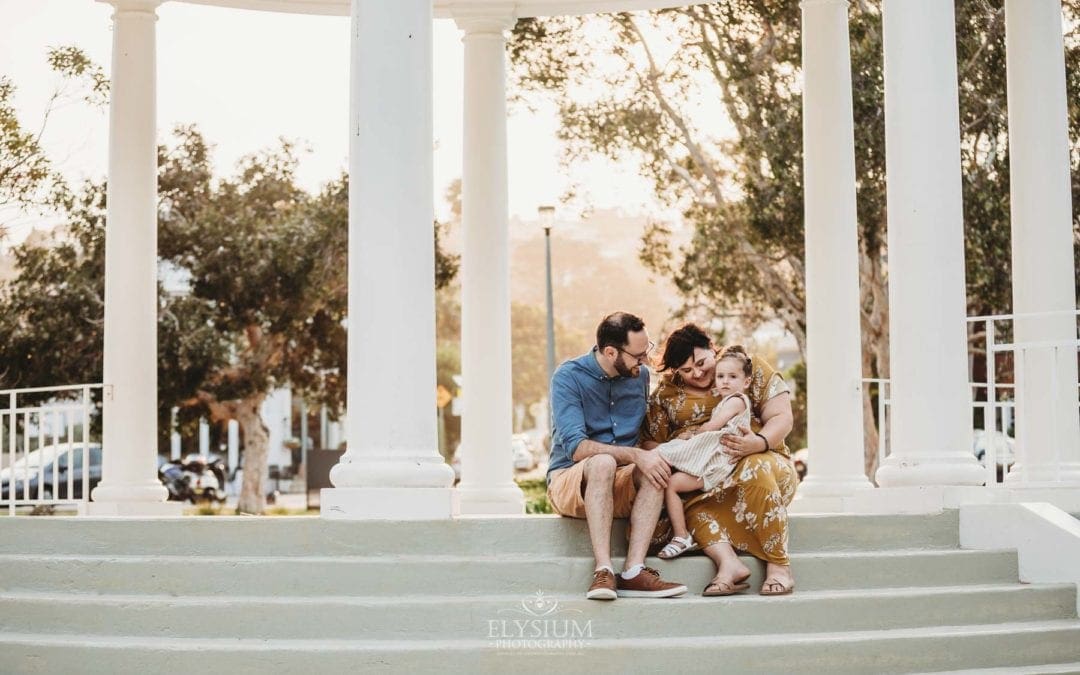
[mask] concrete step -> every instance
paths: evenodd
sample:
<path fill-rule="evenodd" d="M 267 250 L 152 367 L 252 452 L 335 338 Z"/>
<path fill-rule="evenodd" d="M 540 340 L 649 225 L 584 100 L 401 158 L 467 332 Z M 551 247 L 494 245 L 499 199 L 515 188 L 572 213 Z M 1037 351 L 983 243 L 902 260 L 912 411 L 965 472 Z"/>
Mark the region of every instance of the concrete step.
<path fill-rule="evenodd" d="M 1080 661 L 1080 620 L 1051 621 L 834 633 L 815 633 L 610 639 L 599 635 L 573 643 L 553 641 L 540 649 L 485 639 L 404 641 L 354 640 L 181 639 L 163 636 L 102 638 L 73 634 L 0 633 L 0 648 L 7 673 L 169 673 L 212 669 L 237 675 L 293 672 L 494 673 L 518 672 L 530 667 L 559 673 L 791 673 L 904 673 L 946 668 L 979 668 L 1023 666 Z"/>
<path fill-rule="evenodd" d="M 400 555 L 372 556 L 194 556 L 38 555 L 0 554 L 0 590 L 216 596 L 214 595 L 333 596 L 413 594 L 432 585 L 435 577 L 447 593 L 455 596 L 548 593 L 578 595 L 588 586 L 594 565 L 592 558 L 580 557 L 487 556 L 479 557 Z M 1001 583 L 1018 581 L 1017 554 L 1008 551 L 928 550 L 794 553 L 792 558 L 799 591 Z M 713 563 L 702 555 L 690 555 L 671 561 L 649 560 L 665 577 L 685 584 L 697 594 L 714 575 Z M 752 558 L 742 559 L 754 571 L 750 583 L 755 590 L 763 581 L 764 564 Z"/>
<path fill-rule="evenodd" d="M 335 598 L 68 594 L 19 592 L 0 593 L 0 631 L 19 631 L 30 625 L 40 632 L 117 636 L 220 637 L 278 639 L 477 639 L 497 636 L 521 638 L 520 628 L 535 619 L 553 619 L 563 626 L 589 623 L 594 637 L 631 638 L 819 632 L 857 631 L 1077 618 L 1075 588 L 1070 585 L 1000 585 L 804 592 L 776 599 L 747 594 L 724 598 L 626 599 L 603 603 L 577 596 L 483 596 L 459 598 L 444 594 L 451 589 L 432 585 L 433 596 Z"/>
<path fill-rule="evenodd" d="M 1080 661 L 1070 663 L 1055 663 L 1030 666 L 1016 666 L 1004 668 L 987 668 L 941 671 L 936 671 L 932 673 L 923 673 L 918 675 L 1076 675 L 1080 674 Z"/>
<path fill-rule="evenodd" d="M 591 551 L 585 522 L 553 516 L 467 517 L 448 521 L 382 522 L 327 521 L 318 517 L 288 517 L 266 518 L 217 516 L 137 519 L 57 517 L 0 519 L 0 554 L 195 555 L 236 556 L 267 556 L 420 554 L 473 556 L 508 555 L 589 556 Z M 958 548 L 958 512 L 954 510 L 931 515 L 803 515 L 791 517 L 790 548 L 793 552 L 858 550 L 935 549 Z M 619 520 L 613 529 L 613 553 L 624 556 L 626 520 Z"/>

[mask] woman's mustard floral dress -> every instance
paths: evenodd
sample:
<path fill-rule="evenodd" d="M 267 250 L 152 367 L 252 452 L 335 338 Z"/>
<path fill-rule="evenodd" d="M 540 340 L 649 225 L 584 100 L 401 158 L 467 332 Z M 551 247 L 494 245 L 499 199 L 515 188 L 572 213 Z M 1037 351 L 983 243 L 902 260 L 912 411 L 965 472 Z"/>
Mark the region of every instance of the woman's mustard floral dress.
<path fill-rule="evenodd" d="M 737 550 L 775 564 L 788 565 L 788 522 L 787 507 L 795 495 L 798 479 L 786 445 L 743 458 L 729 478 L 714 490 L 684 498 L 687 525 L 700 548 L 727 541 Z M 642 441 L 665 442 L 708 421 L 721 397 L 688 391 L 678 384 L 673 373 L 662 378 L 659 385 L 650 397 L 642 432 Z M 752 404 L 753 430 L 759 430 L 762 405 L 776 395 L 791 392 L 781 375 L 755 355 L 752 359 L 751 385 L 747 392 Z M 650 550 L 665 544 L 671 537 L 670 521 L 664 516 L 657 525 Z"/>

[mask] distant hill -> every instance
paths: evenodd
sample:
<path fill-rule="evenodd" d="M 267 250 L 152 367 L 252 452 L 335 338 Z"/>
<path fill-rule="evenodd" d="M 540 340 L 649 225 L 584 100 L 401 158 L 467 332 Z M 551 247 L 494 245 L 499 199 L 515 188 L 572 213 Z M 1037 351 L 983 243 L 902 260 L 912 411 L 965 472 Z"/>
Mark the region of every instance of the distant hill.
<path fill-rule="evenodd" d="M 583 333 L 588 343 L 580 345 L 581 352 L 589 347 L 597 324 L 604 315 L 614 310 L 626 310 L 642 316 L 652 335 L 658 337 L 664 324 L 679 305 L 679 296 L 670 281 L 654 277 L 638 260 L 642 234 L 649 220 L 644 215 L 626 215 L 613 209 L 593 212 L 587 219 L 557 220 L 552 232 L 553 295 L 557 320 L 573 331 Z M 544 234 L 539 222 L 514 218 L 509 222 L 511 294 L 512 302 L 545 307 Z M 447 250 L 461 252 L 461 226 L 454 223 L 445 241 Z"/>

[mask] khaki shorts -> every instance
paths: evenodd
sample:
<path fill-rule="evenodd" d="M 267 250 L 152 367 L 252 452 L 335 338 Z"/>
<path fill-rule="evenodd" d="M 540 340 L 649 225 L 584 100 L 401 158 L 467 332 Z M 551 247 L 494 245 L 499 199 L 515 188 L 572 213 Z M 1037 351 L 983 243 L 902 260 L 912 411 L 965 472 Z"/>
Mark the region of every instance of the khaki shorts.
<path fill-rule="evenodd" d="M 548 500 L 554 511 L 563 516 L 584 519 L 586 515 L 584 499 L 585 480 L 584 475 L 585 465 L 594 458 L 590 457 L 569 467 L 559 470 L 552 478 L 547 490 Z M 630 516 L 631 508 L 637 491 L 633 480 L 634 464 L 617 466 L 613 486 L 613 518 L 626 518 Z"/>

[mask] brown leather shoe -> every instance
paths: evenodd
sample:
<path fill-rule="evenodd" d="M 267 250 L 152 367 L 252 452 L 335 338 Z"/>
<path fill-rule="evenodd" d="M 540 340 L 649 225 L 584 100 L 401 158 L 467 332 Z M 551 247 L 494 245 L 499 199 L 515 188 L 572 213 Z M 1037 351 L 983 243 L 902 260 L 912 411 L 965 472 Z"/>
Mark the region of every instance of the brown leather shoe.
<path fill-rule="evenodd" d="M 662 581 L 659 571 L 645 566 L 634 578 L 628 580 L 618 575 L 616 581 L 617 597 L 635 597 L 658 598 L 674 597 L 687 593 L 687 587 L 681 584 Z"/>
<path fill-rule="evenodd" d="M 613 600 L 617 598 L 616 589 L 616 582 L 615 577 L 611 571 L 606 568 L 602 568 L 595 571 L 593 581 L 586 594 L 587 599 L 602 600 Z"/>

